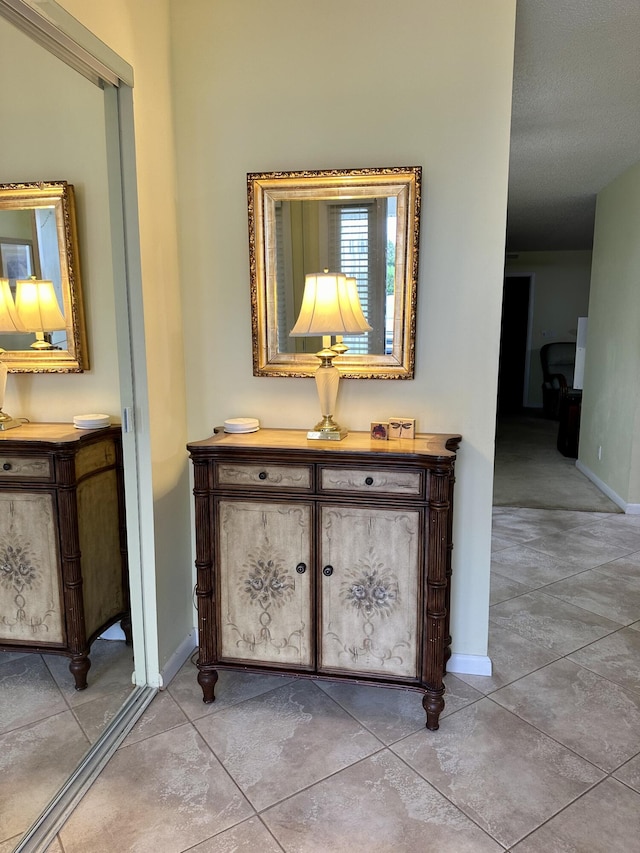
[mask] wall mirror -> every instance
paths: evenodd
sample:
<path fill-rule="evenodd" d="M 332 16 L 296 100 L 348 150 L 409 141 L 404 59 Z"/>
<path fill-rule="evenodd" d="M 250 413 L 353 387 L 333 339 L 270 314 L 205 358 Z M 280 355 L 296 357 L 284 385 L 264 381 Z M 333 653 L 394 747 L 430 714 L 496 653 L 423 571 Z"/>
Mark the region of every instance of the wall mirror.
<path fill-rule="evenodd" d="M 11 294 L 15 298 L 17 280 L 35 278 L 52 282 L 62 319 L 37 334 L 52 346 L 45 349 L 32 347 L 36 340 L 36 332 L 11 332 L 7 329 L 0 329 L 0 356 L 11 372 L 81 372 L 89 367 L 79 265 L 75 204 L 73 186 L 62 181 L 54 182 L 0 184 L 0 277 L 9 279 Z"/>
<path fill-rule="evenodd" d="M 352 378 L 414 378 L 415 324 L 420 215 L 421 166 L 340 170 L 253 173 L 247 174 L 253 350 L 253 373 L 258 376 L 312 376 L 318 363 L 314 353 L 322 347 L 320 339 L 289 337 L 300 307 L 306 274 L 326 269 L 355 277 L 363 310 L 373 332 L 343 340 L 350 350 L 334 362 L 344 376 Z"/>

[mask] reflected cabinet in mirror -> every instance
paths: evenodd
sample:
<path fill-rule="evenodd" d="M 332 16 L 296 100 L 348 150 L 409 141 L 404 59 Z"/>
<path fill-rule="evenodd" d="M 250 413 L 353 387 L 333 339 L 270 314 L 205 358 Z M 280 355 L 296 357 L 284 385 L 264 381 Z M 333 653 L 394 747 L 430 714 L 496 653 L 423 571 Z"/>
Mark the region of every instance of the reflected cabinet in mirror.
<path fill-rule="evenodd" d="M 415 322 L 420 214 L 421 166 L 338 170 L 256 173 L 247 174 L 254 376 L 312 376 L 318 363 L 315 353 L 322 347 L 322 339 L 289 336 L 300 310 L 306 275 L 327 270 L 355 278 L 362 308 L 372 332 L 343 339 L 349 350 L 333 362 L 344 376 L 352 378 L 414 378 Z"/>
<path fill-rule="evenodd" d="M 78 255 L 75 203 L 73 185 L 62 182 L 0 184 L 0 278 L 5 280 L 0 291 L 0 358 L 11 372 L 81 372 L 89 367 Z"/>

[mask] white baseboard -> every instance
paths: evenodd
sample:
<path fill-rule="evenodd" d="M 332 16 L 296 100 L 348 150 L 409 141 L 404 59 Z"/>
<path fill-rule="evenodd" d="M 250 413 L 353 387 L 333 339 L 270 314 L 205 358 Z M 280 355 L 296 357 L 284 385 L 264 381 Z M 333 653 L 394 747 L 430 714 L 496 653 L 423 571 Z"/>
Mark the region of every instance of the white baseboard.
<path fill-rule="evenodd" d="M 459 654 L 453 653 L 447 664 L 447 672 L 472 675 L 492 676 L 492 661 L 488 656 Z"/>
<path fill-rule="evenodd" d="M 196 630 L 194 628 L 187 636 L 162 668 L 160 675 L 160 683 L 158 686 L 161 690 L 165 689 L 178 672 L 189 657 L 197 647 Z"/>
<path fill-rule="evenodd" d="M 605 483 L 586 466 L 580 460 L 576 460 L 576 466 L 580 472 L 586 476 L 596 487 L 627 514 L 640 514 L 640 504 L 627 503 Z"/>

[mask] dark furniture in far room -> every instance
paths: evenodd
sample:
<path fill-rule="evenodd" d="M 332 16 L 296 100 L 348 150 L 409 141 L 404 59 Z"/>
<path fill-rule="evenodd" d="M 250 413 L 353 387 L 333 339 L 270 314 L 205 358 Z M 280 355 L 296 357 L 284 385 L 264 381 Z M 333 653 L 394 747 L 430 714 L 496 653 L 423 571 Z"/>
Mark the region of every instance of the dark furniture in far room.
<path fill-rule="evenodd" d="M 553 342 L 541 346 L 540 354 L 543 377 L 542 390 L 544 416 L 548 418 L 558 420 L 560 416 L 561 402 L 568 392 L 573 390 L 576 350 L 576 342 Z"/>

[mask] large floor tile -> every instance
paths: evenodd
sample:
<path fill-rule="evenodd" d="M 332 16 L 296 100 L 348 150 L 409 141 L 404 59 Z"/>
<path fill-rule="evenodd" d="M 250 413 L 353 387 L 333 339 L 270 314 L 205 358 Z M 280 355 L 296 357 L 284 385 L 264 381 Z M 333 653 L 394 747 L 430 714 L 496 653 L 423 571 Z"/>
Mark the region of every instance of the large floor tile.
<path fill-rule="evenodd" d="M 216 714 L 196 721 L 195 725 L 239 786 L 257 810 L 261 810 L 382 748 L 382 743 L 356 721 L 311 681 L 300 680 Z"/>
<path fill-rule="evenodd" d="M 561 532 L 595 523 L 601 518 L 601 514 L 580 512 L 527 509 L 522 508 L 514 512 L 493 518 L 492 531 L 499 537 L 519 544 L 551 534 Z"/>
<path fill-rule="evenodd" d="M 188 722 L 185 714 L 167 690 L 163 690 L 157 693 L 150 704 L 146 709 L 126 738 L 120 748 L 125 747 L 137 742 L 177 727 Z"/>
<path fill-rule="evenodd" d="M 640 694 L 635 694 L 568 660 L 560 660 L 491 695 L 494 700 L 609 773 L 640 751 Z"/>
<path fill-rule="evenodd" d="M 640 754 L 639 754 L 621 767 L 613 774 L 615 778 L 621 781 L 639 793 L 640 793 Z"/>
<path fill-rule="evenodd" d="M 640 552 L 640 525 L 638 522 L 638 516 L 629 516 L 621 515 L 622 518 L 631 518 L 635 521 L 632 524 L 616 521 L 620 516 L 613 515 L 613 521 L 605 519 L 583 528 L 584 532 L 601 540 L 623 548 L 628 548 L 633 551 Z"/>
<path fill-rule="evenodd" d="M 589 569 L 626 555 L 637 549 L 629 546 L 616 545 L 597 536 L 589 533 L 586 529 L 575 529 L 560 533 L 546 535 L 528 542 L 527 547 L 541 552 L 570 565 L 583 569 Z"/>
<path fill-rule="evenodd" d="M 460 674 L 459 678 L 482 693 L 488 694 L 548 664 L 558 658 L 558 654 L 534 643 L 509 630 L 502 628 L 498 625 L 492 625 L 489 636 L 488 654 L 492 662 L 492 676 L 483 676 Z"/>
<path fill-rule="evenodd" d="M 493 606 L 490 610 L 490 622 L 515 633 L 541 647 L 546 648 L 560 655 L 566 655 L 619 629 L 622 625 L 563 601 L 539 590 Z"/>
<path fill-rule="evenodd" d="M 245 700 L 278 688 L 292 680 L 284 676 L 228 670 L 220 670 L 218 680 L 215 687 L 215 702 L 208 704 L 204 704 L 202 690 L 197 681 L 198 669 L 188 661 L 180 670 L 168 687 L 168 691 L 191 721 L 210 715 L 218 713 Z"/>
<path fill-rule="evenodd" d="M 637 551 L 628 555 L 598 566 L 595 570 L 600 573 L 622 581 L 637 582 L 640 577 L 640 552 Z"/>
<path fill-rule="evenodd" d="M 26 831 L 73 771 L 89 747 L 89 742 L 71 712 L 67 711 L 0 736 L 0 839 L 5 839 Z"/>
<path fill-rule="evenodd" d="M 97 639 L 93 644 L 90 651 L 90 660 L 91 664 L 87 678 L 88 685 L 86 689 L 79 691 L 75 690 L 75 681 L 69 670 L 70 658 L 60 655 L 43 655 L 44 660 L 63 695 L 72 708 L 125 689 L 132 690 L 133 654 L 131 647 L 126 646 L 125 641 Z"/>
<path fill-rule="evenodd" d="M 490 604 L 492 605 L 513 598 L 537 588 L 535 584 L 531 585 L 516 581 L 495 571 L 492 571 L 490 585 Z"/>
<path fill-rule="evenodd" d="M 65 853 L 112 853 L 116 851 L 135 851 L 139 853 L 180 853 L 253 815 L 253 810 L 210 750 L 191 725 L 185 725 L 118 750 L 59 833 Z"/>
<path fill-rule="evenodd" d="M 517 842 L 587 790 L 603 776 L 602 772 L 530 725 L 497 705 L 489 699 L 484 699 L 450 716 L 434 738 L 413 735 L 390 748 L 401 757 L 492 836 L 507 847 Z"/>
<path fill-rule="evenodd" d="M 190 849 L 187 853 L 258 853 L 282 853 L 282 849 L 258 817 L 254 817 L 221 833 L 216 836 L 201 843 Z"/>
<path fill-rule="evenodd" d="M 577 573 L 581 569 L 559 558 L 545 554 L 528 547 L 528 545 L 518 545 L 497 552 L 492 557 L 491 566 L 492 570 L 508 578 L 532 588 L 537 588 Z"/>
<path fill-rule="evenodd" d="M 514 847 L 512 853 L 549 853 L 557 851 L 563 853 L 629 853 L 640 849 L 640 796 L 612 779 L 608 778 L 522 842 Z"/>
<path fill-rule="evenodd" d="M 603 676 L 632 691 L 640 692 L 640 631 L 624 628 L 573 653 L 568 658 L 574 662 Z"/>
<path fill-rule="evenodd" d="M 7 661 L 0 652 L 0 733 L 6 732 L 68 710 L 68 706 L 50 673 L 39 654 L 7 655 Z"/>
<path fill-rule="evenodd" d="M 361 850 L 370 853 L 414 853 L 431 850 L 441 853 L 499 853 L 503 849 L 431 786 L 396 757 L 385 750 L 323 781 L 268 810 L 261 817 L 287 853 L 354 853 Z M 430 737 L 426 732 L 415 737 Z"/>
<path fill-rule="evenodd" d="M 414 732 L 425 729 L 426 715 L 422 705 L 422 693 L 419 691 L 333 681 L 317 681 L 318 686 L 385 744 L 390 744 Z M 481 698 L 482 694 L 454 675 L 449 674 L 445 676 L 445 708 L 441 716 L 441 720 L 468 704 Z"/>
<path fill-rule="evenodd" d="M 640 619 L 640 570 L 637 578 L 615 578 L 596 569 L 587 571 L 545 587 L 544 593 L 548 594 L 623 625 L 630 624 Z"/>

